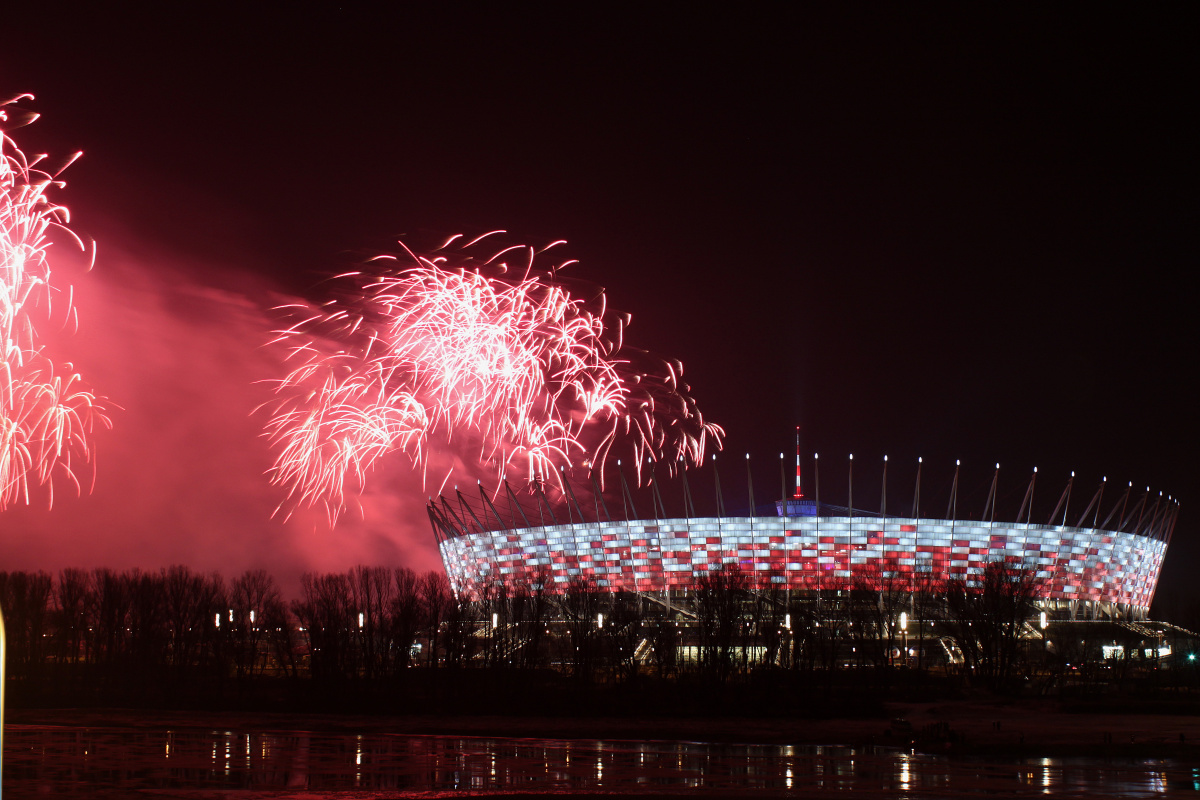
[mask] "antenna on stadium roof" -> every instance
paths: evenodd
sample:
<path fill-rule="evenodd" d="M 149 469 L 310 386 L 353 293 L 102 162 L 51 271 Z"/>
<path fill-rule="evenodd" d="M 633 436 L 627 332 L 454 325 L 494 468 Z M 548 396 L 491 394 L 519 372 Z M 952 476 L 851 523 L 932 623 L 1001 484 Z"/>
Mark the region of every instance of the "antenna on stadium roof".
<path fill-rule="evenodd" d="M 1021 521 L 1021 516 L 1025 514 L 1025 521 L 1028 525 L 1032 512 L 1032 501 L 1038 468 L 1034 466 L 1032 476 L 1016 520 L 1019 524 Z"/>
<path fill-rule="evenodd" d="M 959 472 L 961 463 L 961 459 L 956 459 L 956 466 L 951 489 L 951 496 L 946 515 L 950 518 L 952 531 L 957 513 L 957 494 L 959 479 Z"/>
<path fill-rule="evenodd" d="M 685 518 L 689 519 L 696 516 L 695 508 L 692 495 L 690 491 L 690 485 L 687 476 L 686 462 L 682 456 L 680 456 L 680 475 L 682 482 L 684 497 L 684 508 Z"/>
<path fill-rule="evenodd" d="M 570 523 L 571 505 L 573 503 L 576 511 L 579 515 L 581 524 L 586 521 L 581 506 L 573 492 L 573 488 L 570 483 L 567 476 L 565 465 L 559 467 L 562 478 L 562 483 L 567 492 L 568 504 L 568 523 Z"/>
<path fill-rule="evenodd" d="M 625 508 L 625 520 L 633 519 L 637 516 L 631 516 L 630 512 L 636 515 L 636 508 L 635 508 L 632 495 L 621 468 L 621 461 L 618 459 L 618 475 L 621 486 L 623 503 Z"/>
<path fill-rule="evenodd" d="M 666 511 L 659 487 L 656 471 L 656 461 L 648 457 L 646 462 L 650 465 L 651 475 L 652 502 L 654 505 L 655 520 L 668 517 Z"/>
<path fill-rule="evenodd" d="M 786 505 L 786 500 L 787 496 L 786 491 L 786 477 L 784 457 L 784 453 L 780 452 L 779 457 L 781 485 L 781 497 Z"/>
<path fill-rule="evenodd" d="M 1092 514 L 1092 520 L 1091 527 L 1095 529 L 1106 481 L 1106 477 L 1101 481 L 1095 494 L 1079 517 L 1075 527 L 1082 528 L 1089 515 Z M 1094 514 L 1092 513 L 1094 508 Z"/>
<path fill-rule="evenodd" d="M 597 480 L 595 472 L 593 472 L 591 476 L 596 517 L 598 524 L 600 521 L 601 508 L 603 510 L 605 521 L 611 522 L 612 519 L 607 507 L 607 503 L 604 499 L 602 490 Z"/>
<path fill-rule="evenodd" d="M 801 475 L 801 454 L 800 431 L 800 427 L 798 424 L 795 431 L 796 445 L 795 455 L 796 453 L 796 469 L 794 499 L 799 499 L 803 498 Z"/>
<path fill-rule="evenodd" d="M 1000 465 L 997 461 L 995 465 L 995 470 L 993 479 L 985 505 L 982 517 L 988 520 L 990 526 L 994 522 L 996 499 L 997 501 L 998 478 Z"/>
<path fill-rule="evenodd" d="M 814 452 L 814 470 L 815 492 L 815 498 L 817 509 L 817 517 L 820 518 L 819 485 L 819 453 Z"/>
<path fill-rule="evenodd" d="M 880 513 L 882 517 L 886 517 L 887 482 L 887 477 L 888 457 L 885 453 L 883 457 L 883 471 L 881 493 Z"/>
<path fill-rule="evenodd" d="M 755 506 L 753 486 L 752 473 L 750 466 L 750 454 L 746 452 L 746 460 L 749 498 L 751 525 L 751 530 L 753 530 L 753 520 L 756 511 Z"/>
<path fill-rule="evenodd" d="M 724 518 L 725 514 L 725 510 L 718 471 L 716 463 L 717 459 L 714 453 L 712 457 L 714 476 L 715 489 L 717 505 L 718 518 Z"/>
<path fill-rule="evenodd" d="M 913 519 L 919 519 L 919 507 L 920 493 L 921 473 L 923 461 L 923 457 L 918 457 L 918 468 L 916 476 L 915 485 L 913 509 Z"/>
<path fill-rule="evenodd" d="M 853 519 L 853 462 L 854 458 L 853 453 L 849 453 L 848 495 L 848 515 L 851 520 Z"/>
<path fill-rule="evenodd" d="M 1068 512 L 1071 492 L 1075 476 L 1075 471 L 1072 469 L 1068 484 L 1066 501 L 1064 507 L 1063 520 L 1061 524 L 1065 526 Z"/>

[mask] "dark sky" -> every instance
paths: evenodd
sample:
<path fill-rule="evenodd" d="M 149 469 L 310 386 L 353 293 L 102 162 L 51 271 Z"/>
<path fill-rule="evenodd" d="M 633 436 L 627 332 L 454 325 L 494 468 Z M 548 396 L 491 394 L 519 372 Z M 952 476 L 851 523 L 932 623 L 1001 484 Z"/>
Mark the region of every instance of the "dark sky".
<path fill-rule="evenodd" d="M 682 4 L 475 8 L 471 5 L 378 12 L 313 2 L 246 9 L 207 4 L 5 12 L 0 95 L 33 92 L 42 119 L 18 136 L 25 150 L 86 154 L 66 175 L 75 229 L 98 240 L 98 268 L 80 281 L 80 314 L 94 350 L 158 365 L 154 376 L 124 377 L 98 362 L 94 382 L 124 408 L 107 438 L 121 463 L 123 429 L 147 450 L 172 441 L 155 470 L 179 474 L 161 500 L 160 515 L 139 524 L 78 504 L 59 516 L 21 512 L 46 534 L 41 552 L 9 556 L 15 565 L 51 568 L 74 539 L 57 531 L 82 514 L 106 541 L 126 541 L 123 526 L 144 526 L 143 539 L 186 539 L 194 545 L 88 551 L 90 560 L 195 559 L 231 574 L 245 564 L 321 567 L 319 550 L 289 561 L 277 523 L 245 522 L 270 496 L 235 502 L 189 465 L 262 457 L 244 413 L 225 426 L 219 446 L 204 426 L 224 414 L 209 403 L 199 415 L 188 404 L 203 388 L 254 377 L 258 355 L 242 355 L 233 341 L 256 346 L 250 311 L 226 325 L 228 310 L 312 289 L 320 277 L 404 241 L 429 244 L 447 234 L 505 228 L 521 241 L 569 240 L 576 275 L 607 287 L 611 305 L 633 313 L 632 342 L 681 360 L 705 415 L 727 428 L 727 456 L 754 455 L 760 485 L 777 486 L 777 458 L 801 423 L 807 452 L 821 451 L 826 497 L 844 503 L 846 454 L 856 453 L 856 505 L 875 507 L 882 455 L 890 454 L 896 498 L 907 500 L 917 455 L 925 457 L 929 495 L 944 503 L 955 458 L 963 459 L 963 503 L 981 506 L 994 462 L 1002 462 L 1005 500 L 1018 505 L 1032 466 L 1040 467 L 1038 515 L 1047 515 L 1072 469 L 1089 497 L 1101 477 L 1182 497 L 1184 508 L 1163 585 L 1184 590 L 1200 552 L 1188 508 L 1197 482 L 1195 400 L 1184 387 L 1196 369 L 1195 301 L 1197 12 L 1189 5 L 1064 7 L 813 8 L 743 4 L 722 13 Z M 270 543 L 223 557 L 200 547 L 217 514 L 228 535 Z M 419 545 L 351 548 L 349 558 L 384 552 L 430 564 L 426 538 Z M 160 532 L 182 502 L 194 507 L 192 528 Z M 193 358 L 198 388 L 181 385 L 171 366 Z M 380 517 L 363 536 L 379 542 L 400 536 Z M 229 414 L 254 399 L 254 390 L 229 390 Z M 158 414 L 180 428 L 177 439 L 155 434 Z M 127 346 L 104 338 L 116 324 L 128 325 Z M 342 541 L 314 523 L 307 540 Z M 421 495 L 385 507 L 410 515 Z M 184 326 L 161 335 L 145 333 L 167 319 Z M 102 443 L 97 490 L 102 505 L 106 477 Z M 132 470 L 107 478 L 127 492 Z M 420 518 L 402 536 L 428 537 Z M 156 321 L 132 323 L 131 306 Z M 87 309 L 88 280 L 100 299 Z"/>

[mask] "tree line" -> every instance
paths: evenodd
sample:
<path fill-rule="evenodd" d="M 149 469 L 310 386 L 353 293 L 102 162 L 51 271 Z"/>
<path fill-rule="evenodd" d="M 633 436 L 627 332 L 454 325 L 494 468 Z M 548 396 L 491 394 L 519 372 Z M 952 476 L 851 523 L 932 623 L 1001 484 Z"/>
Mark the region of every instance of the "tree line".
<path fill-rule="evenodd" d="M 683 594 L 612 592 L 580 576 L 555 590 L 548 572 L 523 584 L 492 583 L 471 601 L 456 601 L 443 572 L 360 566 L 347 572 L 303 574 L 298 598 L 286 601 L 272 575 L 251 569 L 231 581 L 179 565 L 156 571 L 63 569 L 56 577 L 44 572 L 0 572 L 0 603 L 7 623 L 9 680 L 102 696 L 112 685 L 245 685 L 280 680 L 324 685 L 354 683 L 380 685 L 410 674 L 410 669 L 548 672 L 580 682 L 631 683 L 646 678 L 726 684 L 765 674 L 831 678 L 836 673 L 856 669 L 859 683 L 888 683 L 901 671 L 947 675 L 993 688 L 1004 688 L 1019 679 L 1089 660 L 1066 641 L 1053 654 L 1039 641 L 1030 641 L 1040 583 L 1032 569 L 997 561 L 970 579 L 864 571 L 839 589 L 800 593 L 730 564 L 699 577 L 695 586 Z"/>
<path fill-rule="evenodd" d="M 410 665 L 411 644 L 422 631 L 437 630 L 453 600 L 444 574 L 435 571 L 421 575 L 408 568 L 357 567 L 345 573 L 303 574 L 299 599 L 285 602 L 274 578 L 264 570 L 249 570 L 228 583 L 218 573 L 200 573 L 181 565 L 159 571 L 66 568 L 53 577 L 45 572 L 0 572 L 0 607 L 4 612 L 8 643 L 8 675 L 14 680 L 30 679 L 51 670 L 60 676 L 126 676 L 162 672 L 233 679 L 278 676 L 357 674 L 380 678 Z"/>

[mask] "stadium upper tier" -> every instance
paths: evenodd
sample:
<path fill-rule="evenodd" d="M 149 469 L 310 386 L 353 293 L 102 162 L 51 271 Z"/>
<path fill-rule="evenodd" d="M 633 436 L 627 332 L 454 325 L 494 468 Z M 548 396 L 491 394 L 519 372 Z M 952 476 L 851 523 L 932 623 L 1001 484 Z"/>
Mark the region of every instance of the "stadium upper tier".
<path fill-rule="evenodd" d="M 800 590 L 831 590 L 893 579 L 915 583 L 924 575 L 936 582 L 979 574 L 989 561 L 1002 560 L 1036 570 L 1042 599 L 1112 604 L 1132 615 L 1143 615 L 1151 602 L 1167 545 L 1165 539 L 1139 533 L 1059 525 L 846 516 L 801 516 L 793 517 L 739 517 L 590 522 L 439 535 L 440 553 L 457 596 L 475 598 L 486 584 L 533 585 L 547 578 L 552 589 L 560 590 L 579 575 L 606 589 L 646 592 L 693 588 L 701 575 L 724 564 L 739 564 L 759 589 L 773 583 Z"/>

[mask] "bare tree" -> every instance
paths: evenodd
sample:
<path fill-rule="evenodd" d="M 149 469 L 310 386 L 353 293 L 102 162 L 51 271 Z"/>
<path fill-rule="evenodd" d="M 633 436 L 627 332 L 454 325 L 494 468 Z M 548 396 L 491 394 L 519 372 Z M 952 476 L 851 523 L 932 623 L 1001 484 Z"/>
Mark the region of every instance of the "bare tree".
<path fill-rule="evenodd" d="M 763 583 L 753 590 L 751 609 L 754 637 L 763 649 L 761 663 L 765 666 L 779 666 L 784 659 L 781 650 L 783 642 L 783 626 L 786 619 L 786 598 L 782 573 L 773 570 L 763 575 Z"/>
<path fill-rule="evenodd" d="M 980 575 L 970 581 L 959 578 L 946 583 L 946 621 L 952 635 L 962 652 L 968 672 L 987 684 L 998 688 L 1006 685 L 1012 677 L 1020 655 L 1019 647 L 1022 628 L 1036 610 L 1035 602 L 1041 582 L 1034 569 L 1001 561 L 994 561 L 987 564 Z"/>
<path fill-rule="evenodd" d="M 535 669 L 542 665 L 543 644 L 546 638 L 550 604 L 548 589 L 551 578 L 549 566 L 541 565 L 529 583 L 519 585 L 511 600 L 511 619 L 515 630 L 518 664 L 525 669 Z"/>
<path fill-rule="evenodd" d="M 598 644 L 598 618 L 607 608 L 607 599 L 590 578 L 585 576 L 575 576 L 570 580 L 559 598 L 559 609 L 568 630 L 568 636 L 564 643 L 566 650 L 564 661 L 571 663 L 574 676 L 580 679 L 591 679 L 600 656 Z"/>
<path fill-rule="evenodd" d="M 268 635 L 266 612 L 271 608 L 282 603 L 279 591 L 272 577 L 263 569 L 247 571 L 232 583 L 230 591 L 230 604 L 233 619 L 229 623 L 231 632 L 234 662 L 237 675 L 251 677 L 261 674 L 266 665 L 265 645 Z"/>
<path fill-rule="evenodd" d="M 420 586 L 421 603 L 424 616 L 422 623 L 429 633 L 429 649 L 426 659 L 426 666 L 437 666 L 437 656 L 441 626 L 455 604 L 446 575 L 442 571 L 431 570 L 422 576 Z"/>
<path fill-rule="evenodd" d="M 876 565 L 867 565 L 855 577 L 850 588 L 850 609 L 854 624 L 852 637 L 859 656 L 878 668 L 890 665 L 892 654 L 897 648 L 900 612 L 908 610 L 910 593 L 908 581 L 899 576 Z"/>
<path fill-rule="evenodd" d="M 945 603 L 944 588 L 941 577 L 927 569 L 912 573 L 910 586 L 912 615 L 916 618 L 915 628 L 917 643 L 917 669 L 922 670 L 929 665 L 930 656 L 925 645 L 927 632 L 931 630 L 930 623 L 942 617 Z"/>
<path fill-rule="evenodd" d="M 497 580 L 477 585 L 477 597 L 474 606 L 482 621 L 476 632 L 481 644 L 480 650 L 484 664 L 489 667 L 496 667 L 500 665 L 505 648 L 509 621 L 506 585 Z"/>
<path fill-rule="evenodd" d="M 310 674 L 315 678 L 328 680 L 348 677 L 355 672 L 355 660 L 351 643 L 352 617 L 352 604 L 350 584 L 346 574 L 320 574 L 306 573 L 301 576 L 301 599 L 293 602 L 292 610 L 308 638 Z"/>
<path fill-rule="evenodd" d="M 88 574 L 82 570 L 74 568 L 60 570 L 58 581 L 54 593 L 55 604 L 54 617 L 54 626 L 56 642 L 56 657 L 60 663 L 77 663 L 81 657 L 81 647 L 88 624 L 87 611 L 90 602 L 88 596 L 90 590 Z"/>
<path fill-rule="evenodd" d="M 52 580 L 46 572 L 0 572 L 0 604 L 5 610 L 8 641 L 12 655 L 10 656 L 11 672 L 14 676 L 28 677 L 44 662 L 47 626 L 52 588 Z"/>
<path fill-rule="evenodd" d="M 677 621 L 667 613 L 665 608 L 655 605 L 642 623 L 650 643 L 651 652 L 659 679 L 676 672 L 678 666 L 679 630 Z"/>
<path fill-rule="evenodd" d="M 202 662 L 218 633 L 215 623 L 216 615 L 222 612 L 223 579 L 215 573 L 208 576 L 193 572 L 185 566 L 175 565 L 161 573 L 164 586 L 163 602 L 169 641 L 169 662 L 180 670 L 196 666 Z"/>
<path fill-rule="evenodd" d="M 354 639 L 357 644 L 358 660 L 364 677 L 371 679 L 392 674 L 394 661 L 398 658 L 394 644 L 394 618 L 397 586 L 392 570 L 382 567 L 369 567 L 358 565 L 346 576 L 351 590 L 353 611 L 351 621 Z"/>
<path fill-rule="evenodd" d="M 124 655 L 128 614 L 129 609 L 128 586 L 118 573 L 108 568 L 100 568 L 93 571 L 92 582 L 93 592 L 89 595 L 94 604 L 89 613 L 92 623 L 89 633 L 89 650 L 94 663 L 103 664 L 115 662 Z"/>
<path fill-rule="evenodd" d="M 612 599 L 609 611 L 609 618 L 605 620 L 604 638 L 611 649 L 611 659 L 619 675 L 626 681 L 636 679 L 639 670 L 638 655 L 644 639 L 646 638 L 645 623 L 646 614 L 644 601 L 640 595 L 628 591 L 617 593 Z"/>
<path fill-rule="evenodd" d="M 843 654 L 841 644 L 852 637 L 851 605 L 848 590 L 831 588 L 822 590 L 817 593 L 816 603 L 810 610 L 811 615 L 806 624 L 807 644 L 813 648 L 813 663 L 823 669 L 827 677 L 831 677 Z"/>
<path fill-rule="evenodd" d="M 424 622 L 425 612 L 422 601 L 422 588 L 420 579 L 414 571 L 408 568 L 398 568 L 394 574 L 395 585 L 394 598 L 392 604 L 392 624 L 391 628 L 393 644 L 396 649 L 396 662 L 399 668 L 406 668 L 410 661 L 411 649 L 416 637 Z"/>
<path fill-rule="evenodd" d="M 726 564 L 719 569 L 710 571 L 699 578 L 693 597 L 699 633 L 701 671 L 719 683 L 727 681 L 734 669 L 735 648 L 741 643 L 744 652 L 745 642 L 742 616 L 743 604 L 748 595 L 749 579 L 737 564 Z"/>
<path fill-rule="evenodd" d="M 129 655 L 132 663 L 142 675 L 148 675 L 160 664 L 164 662 L 170 639 L 165 604 L 165 585 L 160 573 L 144 572 L 135 569 L 121 575 L 128 601 L 127 628 Z"/>
<path fill-rule="evenodd" d="M 447 666 L 455 668 L 465 666 L 474 658 L 480 641 L 478 631 L 483 614 L 482 607 L 479 603 L 468 601 L 459 601 L 448 605 L 446 610 L 444 639 Z"/>
<path fill-rule="evenodd" d="M 812 673 L 822 662 L 820 642 L 818 638 L 820 631 L 816 624 L 818 620 L 816 613 L 817 601 L 815 596 L 810 600 L 794 597 L 789 605 L 789 612 L 791 617 L 790 644 L 791 667 L 795 670 L 801 670 Z"/>
<path fill-rule="evenodd" d="M 296 644 L 293 623 L 286 605 L 280 595 L 265 598 L 262 613 L 262 627 L 266 634 L 266 641 L 277 667 L 286 677 L 297 678 Z"/>

